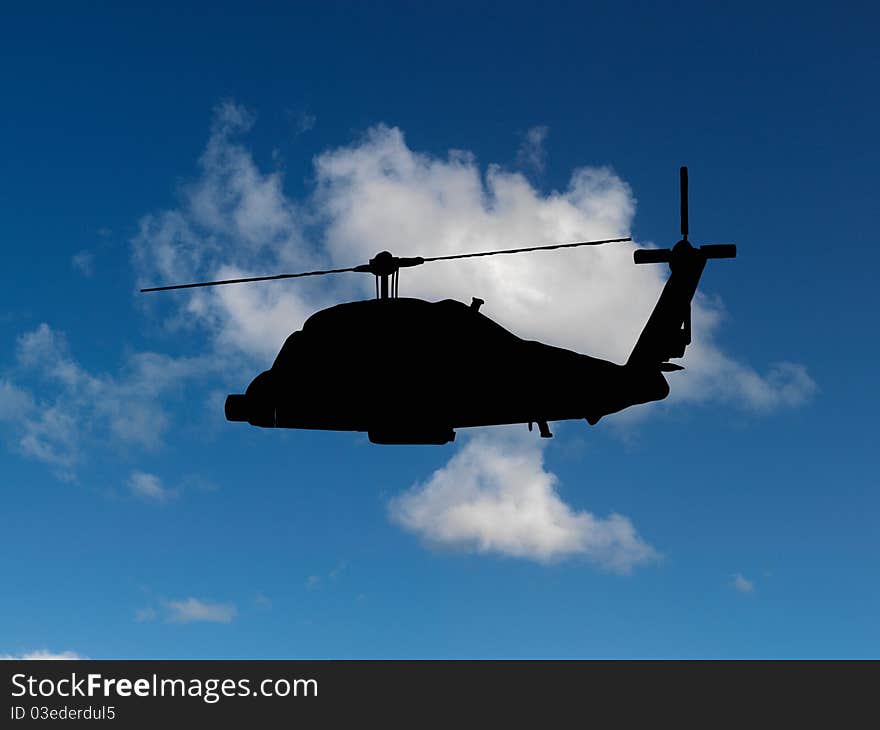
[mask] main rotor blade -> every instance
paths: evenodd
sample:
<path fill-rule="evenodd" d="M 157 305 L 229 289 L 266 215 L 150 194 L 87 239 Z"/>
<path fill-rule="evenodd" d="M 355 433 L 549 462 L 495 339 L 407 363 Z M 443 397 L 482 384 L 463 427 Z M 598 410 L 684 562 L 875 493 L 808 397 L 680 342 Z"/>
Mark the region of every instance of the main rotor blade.
<path fill-rule="evenodd" d="M 175 285 L 160 286 L 141 289 L 142 293 L 254 282 L 269 281 L 350 272 L 376 273 L 370 263 L 354 267 L 257 277 L 250 277 Z M 503 254 L 511 254 L 544 250 L 560 249 L 609 243 L 631 241 L 630 237 L 560 244 L 554 244 L 521 248 L 451 255 L 432 257 L 422 257 L 394 259 L 399 267 L 415 266 L 425 262 L 480 257 Z"/>
<path fill-rule="evenodd" d="M 350 268 L 345 268 L 326 270 L 321 270 L 290 274 L 281 274 L 270 276 L 240 278 L 215 281 L 202 282 L 145 288 L 140 290 L 142 293 L 149 292 L 183 289 L 242 283 L 276 280 L 340 273 L 359 271 L 363 271 L 363 267 L 352 267 Z"/>
<path fill-rule="evenodd" d="M 632 241 L 630 237 L 618 238 L 560 244 L 555 244 L 520 248 L 451 255 L 431 257 L 422 257 L 424 262 L 459 259 L 488 256 L 503 254 L 514 254 L 518 253 L 569 248 L 591 245 L 598 245 L 608 243 Z"/>

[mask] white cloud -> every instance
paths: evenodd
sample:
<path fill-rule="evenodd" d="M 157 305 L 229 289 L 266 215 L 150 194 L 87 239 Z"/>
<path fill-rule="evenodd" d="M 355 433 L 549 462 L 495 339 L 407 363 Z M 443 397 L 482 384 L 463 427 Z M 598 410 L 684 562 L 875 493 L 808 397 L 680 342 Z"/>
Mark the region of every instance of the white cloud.
<path fill-rule="evenodd" d="M 15 655 L 0 655 L 0 660 L 80 660 L 88 658 L 71 651 L 54 652 L 47 650 L 37 650 Z"/>
<path fill-rule="evenodd" d="M 300 207 L 284 195 L 280 172 L 262 173 L 246 149 L 235 142 L 235 135 L 247 130 L 254 121 L 244 109 L 227 103 L 218 108 L 209 142 L 200 160 L 201 177 L 183 189 L 180 209 L 148 215 L 141 220 L 139 233 L 133 240 L 133 256 L 140 284 L 144 286 L 158 282 L 177 283 L 198 278 L 224 278 L 314 268 L 319 259 L 310 253 L 301 233 Z M 274 357 L 292 327 L 297 327 L 314 308 L 316 297 L 306 298 L 310 285 L 300 286 L 279 286 L 228 287 L 196 291 L 171 300 L 156 295 L 143 301 L 158 306 L 176 301 L 178 308 L 171 322 L 172 326 L 207 328 L 223 351 L 232 348 L 265 360 Z"/>
<path fill-rule="evenodd" d="M 635 214 L 635 199 L 629 187 L 610 168 L 579 168 L 573 171 L 566 190 L 540 193 L 521 174 L 490 166 L 483 172 L 469 154 L 453 153 L 445 160 L 410 151 L 399 129 L 379 126 L 354 145 L 325 153 L 316 160 L 318 187 L 316 203 L 327 219 L 326 240 L 335 264 L 361 262 L 384 247 L 401 255 L 439 255 L 512 246 L 626 236 Z M 407 271 L 401 276 L 402 293 L 433 299 L 452 297 L 464 301 L 478 295 L 486 301 L 483 311 L 521 336 L 624 362 L 658 297 L 666 277 L 665 266 L 633 266 L 632 253 L 638 244 L 618 244 L 565 252 L 551 252 L 428 265 Z M 782 367 L 765 376 L 723 354 L 711 339 L 723 319 L 720 310 L 706 297 L 700 296 L 694 305 L 694 343 L 683 364 L 699 373 L 699 390 L 711 396 L 734 393 L 743 406 L 792 403 L 809 385 L 805 372 Z M 711 283 L 711 266 L 705 280 Z"/>
<path fill-rule="evenodd" d="M 174 601 L 166 601 L 164 605 L 168 612 L 167 620 L 172 623 L 211 622 L 227 624 L 231 622 L 237 614 L 234 604 L 209 602 L 190 597 L 184 600 Z"/>
<path fill-rule="evenodd" d="M 240 107 L 227 103 L 220 107 L 200 166 L 202 174 L 183 191 L 180 208 L 146 216 L 132 245 L 141 283 L 163 283 L 362 263 L 384 248 L 400 255 L 437 255 L 522 245 L 624 236 L 630 231 L 636 207 L 631 189 L 609 168 L 575 168 L 566 189 L 542 194 L 523 175 L 493 166 L 481 170 L 472 154 L 455 150 L 443 159 L 410 150 L 400 129 L 378 125 L 353 144 L 325 152 L 315 159 L 315 192 L 298 202 L 285 196 L 280 172 L 262 172 L 236 136 L 248 130 L 254 119 Z M 402 272 L 401 294 L 429 298 L 485 299 L 484 312 L 523 337 L 545 341 L 619 362 L 625 361 L 659 294 L 666 276 L 665 267 L 632 265 L 633 243 L 590 248 L 428 265 Z M 162 300 L 176 312 L 176 320 L 205 326 L 224 351 L 231 347 L 264 361 L 275 356 L 284 339 L 313 311 L 345 297 L 371 296 L 372 277 L 352 274 L 315 281 L 220 287 Z M 800 403 L 815 387 L 801 364 L 776 365 L 766 376 L 724 354 L 711 340 L 722 320 L 719 307 L 702 295 L 694 305 L 694 343 L 683 362 L 689 371 L 676 379 L 674 390 L 684 390 L 690 399 L 721 398 L 751 409 Z M 323 254 L 308 246 L 303 231 L 307 224 L 320 231 Z"/>
<path fill-rule="evenodd" d="M 543 125 L 532 127 L 526 131 L 517 153 L 517 161 L 521 166 L 529 168 L 537 172 L 543 172 L 545 165 L 545 159 L 546 155 L 544 146 L 549 130 L 548 126 Z"/>
<path fill-rule="evenodd" d="M 135 612 L 135 621 L 139 623 L 148 623 L 156 620 L 157 616 L 156 610 L 151 605 L 140 609 Z"/>
<path fill-rule="evenodd" d="M 750 594 L 756 590 L 753 581 L 748 579 L 740 573 L 737 573 L 732 576 L 731 587 L 738 592 Z"/>
<path fill-rule="evenodd" d="M 556 476 L 544 469 L 541 445 L 528 435 L 507 430 L 503 439 L 482 434 L 468 440 L 445 467 L 435 472 L 427 482 L 419 484 L 392 500 L 390 507 L 393 520 L 432 544 L 531 559 L 545 562 L 577 554 L 611 571 L 627 573 L 635 566 L 655 560 L 660 556 L 640 537 L 629 519 L 616 513 L 602 519 L 586 511 L 578 511 L 563 502 L 558 493 Z"/>
<path fill-rule="evenodd" d="M 176 496 L 176 491 L 164 486 L 160 478 L 153 474 L 138 471 L 134 471 L 130 476 L 128 480 L 128 486 L 131 492 L 136 496 L 149 501 L 160 502 L 164 502 Z"/>
<path fill-rule="evenodd" d="M 701 403 L 710 401 L 727 403 L 748 411 L 764 413 L 783 408 L 797 407 L 811 400 L 818 390 L 818 386 L 808 373 L 804 364 L 789 362 L 772 363 L 763 374 L 725 354 L 709 341 L 694 344 L 686 359 L 687 371 L 680 377 L 670 378 L 672 389 L 668 400 L 669 404 L 684 402 Z"/>

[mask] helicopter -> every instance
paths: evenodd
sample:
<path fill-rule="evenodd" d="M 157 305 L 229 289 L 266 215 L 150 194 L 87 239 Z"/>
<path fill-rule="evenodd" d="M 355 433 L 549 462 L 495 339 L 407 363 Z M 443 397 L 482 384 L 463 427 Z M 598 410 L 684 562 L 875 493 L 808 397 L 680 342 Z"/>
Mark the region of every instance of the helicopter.
<path fill-rule="evenodd" d="M 342 303 L 317 312 L 286 339 L 271 367 L 255 377 L 243 394 L 230 394 L 225 401 L 225 419 L 259 427 L 366 432 L 371 443 L 443 445 L 455 440 L 456 429 L 511 424 L 537 425 L 541 437 L 551 437 L 550 422 L 584 418 L 592 427 L 605 416 L 638 404 L 665 399 L 671 390 L 664 374 L 684 369 L 669 360 L 682 357 L 691 341 L 691 302 L 708 259 L 735 258 L 735 244 L 693 245 L 688 239 L 688 170 L 680 167 L 680 209 L 681 239 L 670 249 L 635 249 L 634 264 L 667 263 L 671 271 L 657 302 L 626 362 L 622 365 L 546 344 L 522 339 L 478 311 L 484 300 L 475 297 L 469 305 L 450 299 L 434 302 L 399 296 L 399 270 L 434 262 L 564 249 L 631 241 L 628 237 L 439 256 L 398 257 L 385 250 L 355 267 L 152 287 L 140 291 L 151 292 L 280 280 L 353 272 L 373 274 L 377 291 L 374 299 Z"/>

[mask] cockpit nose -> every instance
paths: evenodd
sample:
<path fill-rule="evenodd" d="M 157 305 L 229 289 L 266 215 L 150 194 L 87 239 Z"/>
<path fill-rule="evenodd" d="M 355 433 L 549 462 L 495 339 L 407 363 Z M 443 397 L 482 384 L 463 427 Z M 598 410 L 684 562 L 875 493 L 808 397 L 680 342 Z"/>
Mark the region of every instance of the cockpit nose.
<path fill-rule="evenodd" d="M 233 422 L 247 422 L 249 419 L 248 414 L 249 410 L 248 405 L 248 396 L 239 394 L 229 394 L 225 402 L 225 415 L 227 420 Z"/>
<path fill-rule="evenodd" d="M 270 370 L 262 373 L 256 377 L 248 387 L 245 394 L 230 394 L 227 398 L 225 404 L 225 413 L 227 420 L 235 422 L 245 421 L 255 426 L 268 427 L 275 427 L 275 402 L 277 395 L 275 384 L 276 380 L 272 371 Z"/>
<path fill-rule="evenodd" d="M 275 409 L 273 404 L 265 399 L 256 397 L 251 394 L 229 394 L 225 403 L 225 414 L 228 421 L 237 422 L 245 421 L 255 426 L 266 427 L 275 427 Z"/>

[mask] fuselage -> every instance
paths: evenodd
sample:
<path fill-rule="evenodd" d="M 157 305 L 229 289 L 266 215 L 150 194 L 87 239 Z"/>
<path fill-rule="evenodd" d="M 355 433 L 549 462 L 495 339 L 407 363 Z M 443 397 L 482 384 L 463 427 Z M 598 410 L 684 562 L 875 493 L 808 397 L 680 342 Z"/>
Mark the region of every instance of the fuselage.
<path fill-rule="evenodd" d="M 590 423 L 633 404 L 664 398 L 669 387 L 659 370 L 638 370 L 534 341 L 523 340 L 479 312 L 477 308 L 451 299 L 433 303 L 417 299 L 391 298 L 341 304 L 317 313 L 286 340 L 272 367 L 255 378 L 244 397 L 229 396 L 227 417 L 265 427 L 367 431 L 373 440 L 386 443 L 443 443 L 452 439 L 456 428 L 587 418 Z"/>

